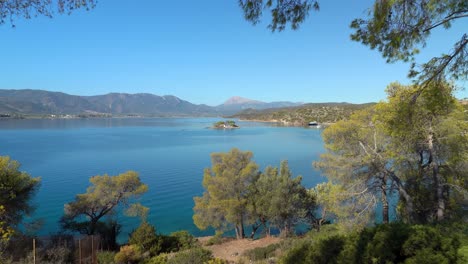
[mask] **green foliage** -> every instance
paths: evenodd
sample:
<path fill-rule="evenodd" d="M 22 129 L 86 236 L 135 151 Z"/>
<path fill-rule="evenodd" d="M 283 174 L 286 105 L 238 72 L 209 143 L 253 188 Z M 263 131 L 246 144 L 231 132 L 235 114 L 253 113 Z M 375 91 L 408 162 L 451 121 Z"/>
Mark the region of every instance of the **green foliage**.
<path fill-rule="evenodd" d="M 383 219 L 388 220 L 388 208 L 389 184 L 390 178 L 388 170 L 391 160 L 385 151 L 388 143 L 388 138 L 379 126 L 379 121 L 374 119 L 375 113 L 375 107 L 369 107 L 353 114 L 349 120 L 338 122 L 326 128 L 322 135 L 327 153 L 320 155 L 320 160 L 314 163 L 315 167 L 321 170 L 329 178 L 330 183 L 317 186 L 313 192 L 321 202 L 321 218 L 332 217 L 337 217 L 339 222 L 349 229 L 365 226 L 372 217 L 379 199 L 385 206 L 381 206 L 387 210 L 382 210 Z"/>
<path fill-rule="evenodd" d="M 142 222 L 138 228 L 131 233 L 128 244 L 137 246 L 142 253 L 147 253 L 151 256 L 156 256 L 160 252 L 162 248 L 161 244 L 162 244 L 161 238 L 157 236 L 155 227 L 147 222 Z"/>
<path fill-rule="evenodd" d="M 72 230 L 91 235 L 95 233 L 99 220 L 105 216 L 115 211 L 118 205 L 128 205 L 132 199 L 135 199 L 147 191 L 148 187 L 140 181 L 139 174 L 133 171 L 129 171 L 116 176 L 103 175 L 91 177 L 90 181 L 92 185 L 88 188 L 86 193 L 77 195 L 75 201 L 65 204 L 65 214 L 62 220 L 64 227 Z M 81 221 L 85 216 L 88 221 Z"/>
<path fill-rule="evenodd" d="M 212 258 L 214 259 L 211 259 L 204 263 L 205 264 L 229 264 L 229 262 L 225 260 L 217 258 Z"/>
<path fill-rule="evenodd" d="M 159 255 L 146 260 L 142 263 L 146 264 L 166 264 L 168 261 L 168 254 L 164 253 L 160 254 Z"/>
<path fill-rule="evenodd" d="M 328 210 L 351 229 L 357 225 L 363 227 L 368 222 L 378 203 L 382 204 L 382 219 L 388 219 L 390 204 L 393 200 L 387 197 L 398 190 L 399 216 L 406 221 L 416 223 L 424 223 L 443 220 L 447 218 L 454 219 L 461 217 L 467 178 L 468 139 L 465 132 L 468 128 L 462 109 L 453 96 L 453 86 L 447 83 L 435 83 L 427 86 L 422 90 L 416 86 L 403 86 L 396 83 L 387 88 L 388 102 L 382 102 L 371 108 L 356 112 L 349 120 L 339 122 L 325 129 L 323 133 L 327 153 L 321 155 L 320 161 L 315 163 L 315 167 L 321 169 L 333 184 L 341 186 L 343 192 L 329 192 L 329 197 L 321 202 L 331 203 L 336 210 Z M 323 188 L 322 193 L 327 194 L 327 189 Z"/>
<path fill-rule="evenodd" d="M 329 182 L 318 184 L 313 188 L 309 190 L 309 194 L 316 201 L 317 207 L 316 213 L 313 216 L 315 221 L 312 222 L 312 227 L 320 230 L 324 224 L 333 220 L 337 220 L 337 217 L 341 222 L 349 216 L 349 211 L 343 210 L 341 208 L 346 199 L 346 197 L 342 195 L 345 191 L 342 185 L 334 184 L 329 181 Z"/>
<path fill-rule="evenodd" d="M 181 250 L 185 250 L 198 246 L 198 242 L 196 238 L 187 231 L 185 230 L 181 230 L 183 231 L 177 231 L 170 234 L 170 236 L 174 238 L 177 242 L 177 251 Z"/>
<path fill-rule="evenodd" d="M 255 25 L 255 24 L 259 23 L 264 10 L 270 10 L 271 22 L 268 26 L 269 29 L 273 31 L 281 31 L 285 29 L 288 24 L 290 24 L 291 28 L 295 30 L 307 17 L 311 9 L 315 10 L 319 10 L 319 1 L 315 0 L 284 1 L 280 0 L 273 1 L 251 0 L 239 0 L 239 4 L 243 11 L 245 19 L 249 21 Z"/>
<path fill-rule="evenodd" d="M 295 239 L 288 241 L 286 245 L 282 245 L 283 249 L 285 252 L 280 259 L 280 263 L 336 263 L 337 259 L 336 258 L 338 253 L 342 250 L 345 237 L 343 232 L 335 225 L 328 225 L 323 227 L 320 231 L 313 230 L 309 232 L 305 238 L 299 239 Z"/>
<path fill-rule="evenodd" d="M 210 226 L 220 231 L 229 229 L 234 226 L 237 238 L 242 238 L 245 236 L 244 229 L 244 223 L 251 221 L 247 212 L 248 194 L 249 187 L 256 179 L 258 175 L 258 165 L 251 160 L 253 155 L 251 152 L 242 152 L 235 148 L 227 153 L 213 153 L 211 156 L 212 164 L 212 168 L 205 169 L 203 181 L 203 186 L 205 190 L 202 197 L 194 197 L 195 204 L 193 220 L 196 226 L 201 229 L 205 229 Z"/>
<path fill-rule="evenodd" d="M 451 232 L 447 232 L 446 228 L 439 226 L 410 225 L 398 223 L 392 224 L 381 225 L 371 228 L 367 228 L 361 231 L 351 233 L 347 235 L 337 233 L 317 236 L 311 235 L 306 239 L 300 240 L 281 258 L 281 263 L 456 263 L 463 259 L 457 252 L 460 247 L 459 237 Z"/>
<path fill-rule="evenodd" d="M 462 194 L 466 191 L 467 173 L 468 141 L 465 132 L 468 128 L 468 124 L 464 120 L 463 110 L 453 95 L 454 87 L 448 83 L 436 83 L 426 86 L 424 90 L 416 86 L 403 86 L 395 82 L 387 88 L 388 98 L 388 103 L 382 103 L 378 105 L 376 119 L 381 120 L 382 128 L 391 139 L 387 153 L 392 159 L 392 166 L 396 176 L 402 179 L 407 198 L 400 199 L 401 207 L 406 210 L 400 213 L 407 220 L 421 223 L 435 221 L 441 221 L 446 218 L 456 219 L 460 214 L 460 207 L 464 199 Z M 415 102 L 415 95 L 419 96 Z M 414 210 L 409 210 L 411 206 Z"/>
<path fill-rule="evenodd" d="M 0 8 L 0 25 L 9 22 L 13 24 L 15 19 L 20 18 L 24 18 L 29 19 L 36 16 L 42 15 L 46 17 L 52 17 L 56 11 L 60 13 L 69 13 L 76 9 L 80 9 L 80 8 L 88 10 L 94 7 L 97 1 L 95 0 L 82 0 L 78 1 L 70 0 L 60 0 L 56 1 L 44 0 L 21 0 L 19 1 L 2 1 L 2 8 Z"/>
<path fill-rule="evenodd" d="M 2 220 L 6 218 L 6 213 L 3 205 L 0 205 L 0 251 L 3 251 L 3 248 L 9 240 L 14 233 L 14 231 L 11 227 L 7 225 L 6 221 Z"/>
<path fill-rule="evenodd" d="M 222 244 L 224 241 L 224 239 L 221 232 L 216 232 L 215 235 L 208 239 L 208 241 L 206 243 L 207 246 Z"/>
<path fill-rule="evenodd" d="M 236 121 L 230 120 L 226 121 L 219 121 L 213 124 L 213 127 L 216 128 L 236 128 L 238 127 L 235 122 Z"/>
<path fill-rule="evenodd" d="M 309 195 L 306 189 L 301 185 L 302 177 L 300 176 L 293 178 L 287 161 L 282 161 L 278 172 L 278 168 L 268 167 L 264 171 L 253 185 L 251 191 L 250 202 L 253 207 L 252 211 L 258 214 L 260 220 L 265 225 L 267 220 L 273 226 L 281 230 L 281 234 L 285 236 L 291 233 L 297 223 L 304 219 L 315 209 L 315 205 L 313 197 Z"/>
<path fill-rule="evenodd" d="M 97 253 L 97 260 L 98 264 L 114 264 L 114 261 L 116 253 L 111 251 L 101 251 Z"/>
<path fill-rule="evenodd" d="M 174 232 L 169 235 L 158 235 L 158 241 L 160 249 L 159 252 L 169 253 L 170 252 L 176 252 L 182 250 L 191 249 L 189 248 L 197 247 L 199 244 L 196 238 L 191 235 L 188 231 L 183 230 L 183 231 Z"/>
<path fill-rule="evenodd" d="M 351 38 L 381 52 L 388 62 L 403 61 L 414 61 L 415 56 L 420 52 L 419 48 L 426 47 L 426 41 L 432 31 L 439 27 L 449 28 L 454 20 L 468 16 L 468 3 L 463 0 L 422 0 L 412 1 L 408 0 L 392 1 L 386 1 L 376 0 L 367 19 L 356 19 L 350 24 L 355 31 Z M 442 79 L 448 74 L 455 79 L 466 79 L 468 75 L 468 60 L 466 54 L 468 50 L 468 35 L 464 34 L 449 53 L 433 58 L 416 70 L 414 62 L 409 77 L 419 77 L 420 83 L 428 83 Z"/>
<path fill-rule="evenodd" d="M 203 248 L 197 247 L 198 248 L 194 248 L 187 250 L 178 252 L 171 258 L 169 258 L 167 264 L 184 264 L 188 263 L 195 264 L 204 264 L 204 263 L 209 261 L 213 258 L 212 255 L 211 251 L 208 250 Z"/>
<path fill-rule="evenodd" d="M 118 264 L 136 264 L 140 262 L 142 258 L 141 252 L 139 250 L 137 246 L 131 245 L 126 245 L 128 246 L 123 246 L 121 247 L 119 252 L 115 255 L 114 261 Z"/>
<path fill-rule="evenodd" d="M 381 262 L 386 261 L 397 263 L 399 262 L 412 263 L 421 263 L 420 260 L 426 259 L 425 263 L 455 263 L 459 257 L 457 251 L 460 246 L 458 237 L 453 234 L 443 232 L 440 227 L 436 227 L 417 225 L 411 226 L 400 224 L 392 224 L 390 225 L 381 225 L 360 234 L 359 238 L 361 244 L 365 244 L 365 248 L 361 252 L 358 249 L 356 257 L 361 257 L 363 261 L 369 261 L 377 259 Z"/>
<path fill-rule="evenodd" d="M 338 255 L 342 250 L 344 246 L 346 239 L 342 236 L 337 235 L 335 236 L 331 236 L 327 238 L 321 240 L 316 244 L 312 248 L 307 254 L 306 259 L 308 263 L 338 263 Z"/>
<path fill-rule="evenodd" d="M 242 254 L 248 258 L 248 259 L 252 261 L 256 261 L 268 259 L 276 256 L 276 252 L 277 250 L 280 246 L 280 244 L 272 244 L 270 245 L 265 247 L 250 249 L 252 250 L 248 250 Z"/>
<path fill-rule="evenodd" d="M 31 200 L 37 191 L 40 185 L 40 178 L 32 178 L 29 174 L 20 171 L 20 164 L 16 161 L 12 160 L 7 156 L 0 156 L 0 205 L 1 209 L 0 214 L 0 227 L 2 238 L 3 240 L 10 236 L 12 230 L 17 228 L 24 217 L 29 215 L 34 211 L 34 207 L 30 204 Z"/>

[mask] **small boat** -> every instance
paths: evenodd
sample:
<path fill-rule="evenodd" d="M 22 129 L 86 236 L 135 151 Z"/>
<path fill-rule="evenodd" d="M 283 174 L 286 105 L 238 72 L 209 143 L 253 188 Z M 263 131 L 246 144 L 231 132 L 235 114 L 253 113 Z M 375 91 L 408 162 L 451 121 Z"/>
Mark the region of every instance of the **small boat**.
<path fill-rule="evenodd" d="M 309 121 L 309 126 L 319 126 L 318 122 L 314 121 L 310 122 Z"/>

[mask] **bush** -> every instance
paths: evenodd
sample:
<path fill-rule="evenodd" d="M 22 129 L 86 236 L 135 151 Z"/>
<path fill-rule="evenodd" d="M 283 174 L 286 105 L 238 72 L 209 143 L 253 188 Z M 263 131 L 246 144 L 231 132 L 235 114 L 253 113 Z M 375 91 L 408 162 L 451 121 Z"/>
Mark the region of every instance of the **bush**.
<path fill-rule="evenodd" d="M 121 247 L 119 252 L 115 255 L 114 261 L 119 264 L 135 264 L 140 262 L 141 258 L 141 254 L 139 250 L 136 246 L 132 245 L 127 245 L 129 246 L 123 246 Z"/>
<path fill-rule="evenodd" d="M 229 262 L 225 260 L 217 258 L 213 258 L 215 259 L 211 259 L 204 263 L 207 264 L 228 264 Z"/>
<path fill-rule="evenodd" d="M 168 260 L 168 254 L 163 253 L 159 255 L 151 258 L 143 262 L 145 264 L 166 264 Z"/>
<path fill-rule="evenodd" d="M 193 248 L 188 250 L 179 252 L 175 254 L 172 258 L 168 259 L 168 264 L 184 264 L 188 263 L 193 264 L 203 264 L 213 259 L 211 251 L 208 250 L 203 248 Z"/>
<path fill-rule="evenodd" d="M 182 230 L 184 231 L 179 231 L 171 233 L 170 236 L 176 239 L 174 240 L 177 241 L 177 249 L 180 250 L 184 250 L 192 248 L 196 246 L 197 246 L 198 242 L 188 231 Z"/>
<path fill-rule="evenodd" d="M 224 238 L 222 237 L 222 233 L 218 233 L 218 231 L 214 236 L 207 240 L 209 241 L 206 242 L 206 246 L 207 244 L 208 246 L 222 244 L 224 242 Z"/>
<path fill-rule="evenodd" d="M 171 252 L 175 252 L 192 248 L 198 246 L 198 241 L 187 231 L 178 231 L 173 233 L 171 233 L 168 237 L 167 235 L 163 235 L 159 236 L 161 243 L 161 248 L 160 252 L 164 252 L 166 253 Z"/>
<path fill-rule="evenodd" d="M 338 256 L 343 249 L 346 241 L 345 237 L 341 235 L 335 235 L 321 238 L 315 241 L 309 239 L 303 240 L 293 246 L 291 250 L 284 255 L 282 259 L 282 263 L 288 264 L 305 263 L 318 263 L 316 264 L 325 263 L 330 264 L 334 263 L 338 263 Z"/>
<path fill-rule="evenodd" d="M 42 258 L 43 262 L 58 263 L 71 263 L 73 259 L 73 254 L 72 250 L 66 247 L 60 246 L 55 247 L 46 249 L 44 254 Z"/>
<path fill-rule="evenodd" d="M 371 228 L 367 228 L 361 231 L 346 235 L 341 234 L 321 235 L 317 237 L 310 236 L 294 243 L 281 259 L 282 263 L 402 263 L 456 263 L 462 261 L 462 257 L 459 253 L 460 243 L 457 235 L 452 232 L 447 232 L 445 228 L 425 225 L 410 225 L 398 223 L 382 225 Z"/>
<path fill-rule="evenodd" d="M 373 261 L 398 263 L 402 262 L 409 263 L 419 263 L 420 260 L 425 259 L 424 263 L 456 263 L 459 258 L 458 251 L 460 244 L 458 238 L 450 232 L 441 232 L 441 228 L 427 225 L 410 225 L 398 223 L 392 223 L 394 224 L 382 225 L 364 230 L 354 238 L 355 250 L 354 254 L 356 261 L 368 262 Z"/>
<path fill-rule="evenodd" d="M 272 258 L 270 257 L 275 257 L 276 250 L 279 248 L 280 244 L 272 244 L 266 247 L 257 248 L 249 250 L 244 253 L 244 256 L 248 257 L 251 261 L 257 261 Z"/>
<path fill-rule="evenodd" d="M 98 264 L 112 264 L 116 263 L 114 261 L 116 253 L 111 251 L 102 251 L 97 253 L 97 258 Z"/>
<path fill-rule="evenodd" d="M 138 228 L 131 233 L 129 240 L 129 245 L 134 245 L 138 247 L 142 253 L 146 253 L 150 256 L 154 256 L 158 255 L 161 251 L 162 247 L 162 242 L 160 237 L 156 233 L 156 228 L 147 222 L 143 222 Z"/>

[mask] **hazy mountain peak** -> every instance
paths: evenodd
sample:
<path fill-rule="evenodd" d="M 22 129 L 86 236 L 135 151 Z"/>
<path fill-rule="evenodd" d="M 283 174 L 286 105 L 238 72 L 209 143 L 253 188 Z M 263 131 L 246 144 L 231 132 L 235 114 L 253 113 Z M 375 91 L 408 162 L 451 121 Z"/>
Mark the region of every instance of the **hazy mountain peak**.
<path fill-rule="evenodd" d="M 261 104 L 264 103 L 256 100 L 254 100 L 238 96 L 234 96 L 225 101 L 223 105 L 230 105 L 247 104 Z"/>

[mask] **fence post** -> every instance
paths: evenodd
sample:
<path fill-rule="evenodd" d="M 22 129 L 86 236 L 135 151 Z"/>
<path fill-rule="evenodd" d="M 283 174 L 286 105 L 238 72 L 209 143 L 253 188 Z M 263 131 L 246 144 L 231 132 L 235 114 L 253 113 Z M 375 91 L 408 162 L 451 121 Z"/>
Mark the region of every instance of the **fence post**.
<path fill-rule="evenodd" d="M 82 264 L 82 258 L 81 243 L 81 238 L 79 238 L 79 264 Z"/>
<path fill-rule="evenodd" d="M 33 240 L 33 263 L 36 264 L 36 241 L 34 237 Z"/>
<path fill-rule="evenodd" d="M 95 264 L 95 260 L 94 262 L 95 258 L 94 243 L 94 235 L 92 235 L 91 238 L 92 239 L 91 243 L 92 251 L 91 249 L 92 257 L 91 255 L 92 259 L 92 264 Z"/>

